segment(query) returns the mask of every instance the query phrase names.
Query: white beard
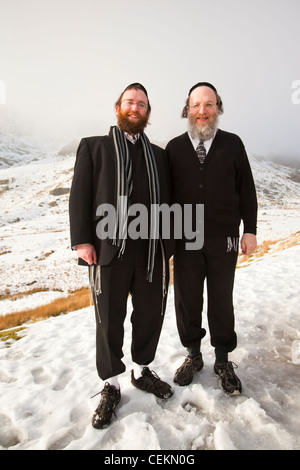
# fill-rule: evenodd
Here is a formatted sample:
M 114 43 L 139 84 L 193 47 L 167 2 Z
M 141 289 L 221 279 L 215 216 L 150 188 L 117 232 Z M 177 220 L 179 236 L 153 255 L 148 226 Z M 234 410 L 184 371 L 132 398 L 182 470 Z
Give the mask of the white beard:
M 201 140 L 208 140 L 212 138 L 214 136 L 218 126 L 218 115 L 216 115 L 214 119 L 207 124 L 206 126 L 201 128 L 196 124 L 195 119 L 193 119 L 193 122 L 189 117 L 188 123 L 189 131 L 191 135 L 193 138 L 197 138 Z

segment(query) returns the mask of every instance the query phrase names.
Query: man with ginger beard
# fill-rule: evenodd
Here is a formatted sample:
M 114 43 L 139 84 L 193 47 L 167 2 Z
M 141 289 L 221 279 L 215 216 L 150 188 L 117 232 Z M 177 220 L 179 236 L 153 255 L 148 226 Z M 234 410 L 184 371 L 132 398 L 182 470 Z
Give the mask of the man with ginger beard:
M 168 263 L 172 248 L 169 241 L 154 236 L 155 214 L 151 214 L 150 207 L 169 202 L 169 183 L 165 151 L 150 142 L 144 132 L 149 119 L 151 108 L 146 89 L 140 83 L 133 83 L 126 88 L 115 104 L 118 125 L 111 128 L 108 136 L 83 138 L 78 147 L 70 196 L 69 210 L 70 214 L 71 245 L 77 252 L 79 264 L 89 265 L 89 276 L 94 299 L 96 323 L 96 364 L 99 377 L 105 382 L 100 402 L 93 416 L 92 423 L 94 427 L 100 429 L 109 425 L 121 396 L 118 376 L 125 371 L 125 365 L 122 361 L 123 354 L 124 324 L 129 292 L 133 304 L 131 354 L 134 365 L 131 375 L 131 383 L 141 390 L 152 393 L 161 398 L 169 398 L 173 393 L 171 387 L 147 367 L 154 359 L 164 317 L 169 276 Z M 149 214 L 149 228 L 138 238 L 130 237 L 126 230 L 133 217 L 129 208 L 135 204 L 142 204 Z M 104 230 L 105 211 L 111 208 L 115 210 L 114 226 L 111 232 Z
M 201 349 L 201 341 L 206 332 L 202 325 L 203 293 L 205 280 L 207 289 L 207 312 L 211 343 L 215 350 L 215 359 L 214 370 L 221 379 L 222 386 L 225 392 L 233 395 L 241 393 L 242 385 L 234 370 L 234 366 L 227 356 L 237 347 L 237 338 L 234 325 L 234 312 L 232 296 L 234 283 L 234 276 L 238 254 L 240 221 L 243 220 L 243 234 L 241 240 L 241 251 L 247 255 L 252 254 L 256 247 L 257 202 L 254 183 L 249 163 L 243 143 L 238 136 L 218 129 L 219 115 L 223 114 L 223 103 L 215 87 L 207 82 L 198 82 L 189 92 L 181 117 L 188 118 L 188 131 L 170 141 L 166 148 L 169 165 L 171 184 L 171 202 L 182 205 L 192 204 L 193 208 L 198 204 L 204 206 L 204 221 L 193 219 L 193 231 L 204 222 L 204 242 L 201 249 L 189 250 L 184 239 L 176 240 L 174 259 L 174 283 L 177 326 L 182 345 L 186 348 L 188 354 L 183 363 L 176 371 L 174 378 L 175 383 L 182 386 L 187 385 L 193 381 L 195 373 L 204 367 Z

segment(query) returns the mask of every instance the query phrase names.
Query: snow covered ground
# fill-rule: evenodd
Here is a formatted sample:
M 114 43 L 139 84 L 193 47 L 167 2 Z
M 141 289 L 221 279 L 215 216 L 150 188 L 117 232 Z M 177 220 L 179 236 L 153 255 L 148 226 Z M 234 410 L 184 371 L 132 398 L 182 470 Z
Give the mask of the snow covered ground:
M 231 358 L 239 367 L 237 372 L 243 383 L 243 394 L 237 397 L 225 396 L 213 371 L 213 352 L 207 336 L 203 344 L 205 368 L 197 374 L 193 383 L 185 388 L 174 385 L 175 393 L 171 399 L 163 401 L 136 389 L 130 384 L 130 325 L 128 316 L 124 346 L 125 360 L 128 369 L 120 379 L 122 398 L 116 418 L 108 429 L 98 431 L 91 427 L 91 417 L 100 397 L 90 398 L 103 387 L 95 372 L 94 318 L 93 307 L 27 326 L 24 337 L 9 348 L 0 349 L 1 404 L 0 409 L 0 443 L 3 448 L 15 449 L 118 450 L 147 449 L 151 450 L 274 449 L 299 449 L 300 403 L 300 342 L 298 309 L 299 299 L 299 284 L 297 276 L 300 266 L 300 245 L 262 260 L 248 267 L 237 270 L 235 297 L 239 343 Z M 179 342 L 174 317 L 173 292 L 171 288 L 163 331 L 153 369 L 164 379 L 171 383 L 174 372 L 183 360 L 184 351 Z
M 101 397 L 89 398 L 104 387 L 97 375 L 95 365 L 95 335 L 93 307 L 25 326 L 22 339 L 8 345 L 0 341 L 0 448 L 14 450 L 60 449 L 69 450 L 219 450 L 300 449 L 300 369 L 299 288 L 300 244 L 282 251 L 270 253 L 236 270 L 235 295 L 236 326 L 239 343 L 231 358 L 238 366 L 237 373 L 243 382 L 243 393 L 235 398 L 224 394 L 213 371 L 214 356 L 208 334 L 203 342 L 204 369 L 196 375 L 193 383 L 185 388 L 174 385 L 174 396 L 165 402 L 134 388 L 130 382 L 130 319 L 131 305 L 129 300 L 125 329 L 124 359 L 128 370 L 120 378 L 122 398 L 111 426 L 104 430 L 95 430 L 91 425 L 91 416 Z M 0 299 L 0 315 L 43 304 L 88 284 L 85 269 L 78 267 L 69 245 L 67 201 L 74 160 L 74 156 L 61 156 L 50 153 L 25 165 L 11 166 L 0 169 L 0 194 L 2 211 L 0 226 L 0 272 L 1 294 L 25 292 L 36 287 L 48 290 L 15 300 Z M 260 205 L 258 241 L 285 238 L 299 230 L 299 184 L 289 179 L 288 169 L 256 160 L 251 164 L 259 187 Z M 178 338 L 175 321 L 173 290 L 171 286 L 165 320 L 155 362 L 151 366 L 162 379 L 172 383 L 175 370 L 182 363 L 185 353 Z

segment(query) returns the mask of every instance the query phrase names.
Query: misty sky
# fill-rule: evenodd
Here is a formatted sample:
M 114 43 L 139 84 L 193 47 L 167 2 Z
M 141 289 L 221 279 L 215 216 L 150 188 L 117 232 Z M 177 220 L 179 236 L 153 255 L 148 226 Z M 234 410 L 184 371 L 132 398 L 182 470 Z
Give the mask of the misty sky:
M 147 88 L 152 107 L 151 123 L 146 132 L 152 140 L 165 142 L 186 130 L 187 121 L 180 117 L 188 91 L 197 81 L 209 81 L 215 85 L 223 99 L 225 112 L 220 119 L 220 128 L 239 134 L 249 153 L 264 155 L 274 154 L 300 157 L 300 92 L 292 88 L 293 83 L 300 80 L 299 58 L 300 54 L 300 0 L 65 0 L 0 0 L 0 81 L 5 83 L 6 108 L 13 108 L 36 125 L 37 129 L 54 136 L 62 135 L 67 141 L 84 136 L 107 133 L 110 125 L 115 124 L 114 101 L 129 83 L 139 81 Z

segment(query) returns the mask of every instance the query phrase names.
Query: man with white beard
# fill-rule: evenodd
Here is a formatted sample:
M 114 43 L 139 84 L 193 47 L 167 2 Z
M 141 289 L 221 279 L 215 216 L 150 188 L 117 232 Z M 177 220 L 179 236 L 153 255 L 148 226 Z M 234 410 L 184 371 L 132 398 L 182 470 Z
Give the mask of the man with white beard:
M 169 164 L 171 183 L 171 202 L 182 205 L 191 204 L 195 207 L 200 204 L 204 206 L 204 243 L 201 249 L 187 250 L 185 238 L 176 240 L 174 259 L 174 283 L 177 326 L 182 345 L 187 348 L 188 354 L 182 366 L 176 370 L 174 382 L 180 385 L 187 385 L 192 382 L 195 373 L 204 367 L 201 349 L 201 341 L 207 332 L 202 328 L 203 286 L 206 279 L 208 304 L 207 311 L 211 342 L 216 356 L 214 370 L 221 378 L 224 391 L 230 394 L 239 394 L 242 389 L 241 383 L 234 371 L 233 363 L 228 360 L 228 353 L 236 348 L 237 338 L 234 326 L 234 312 L 232 296 L 234 283 L 234 276 L 238 254 L 240 221 L 243 220 L 243 234 L 241 240 L 241 249 L 244 254 L 250 255 L 256 247 L 257 199 L 252 173 L 243 143 L 238 136 L 218 129 L 219 115 L 223 114 L 223 103 L 215 87 L 207 82 L 198 82 L 189 92 L 181 117 L 188 118 L 188 131 L 170 141 L 166 148 Z M 195 227 L 200 226 L 195 213 L 193 223 Z

